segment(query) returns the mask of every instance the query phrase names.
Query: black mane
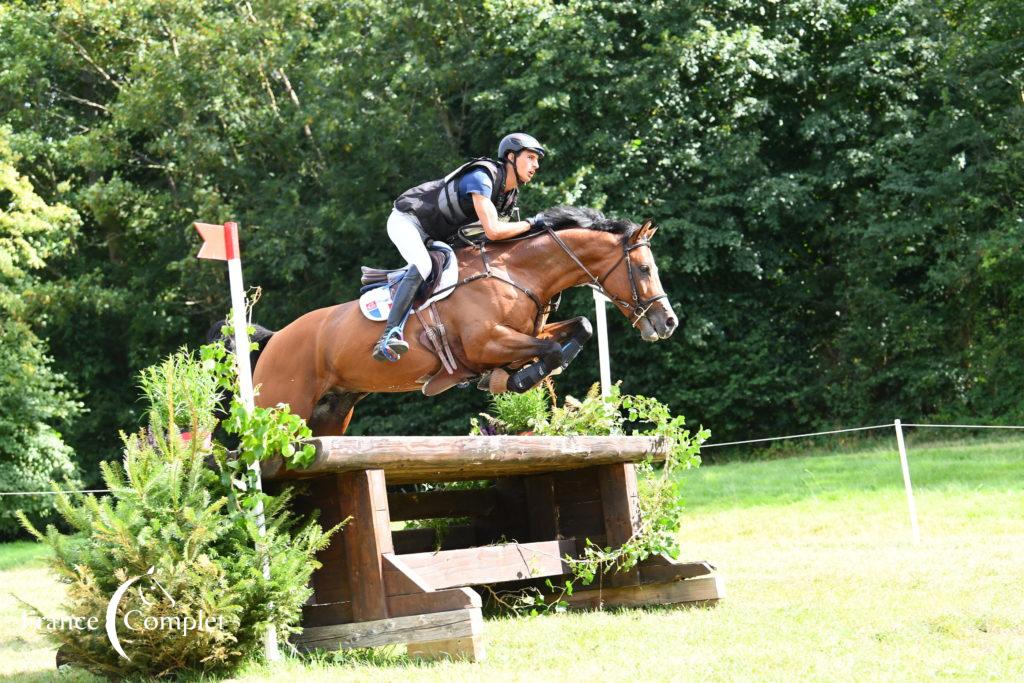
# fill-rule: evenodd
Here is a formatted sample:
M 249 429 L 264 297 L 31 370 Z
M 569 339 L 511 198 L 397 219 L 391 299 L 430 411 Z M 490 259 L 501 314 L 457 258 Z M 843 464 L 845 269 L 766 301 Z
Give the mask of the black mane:
M 549 208 L 543 212 L 544 219 L 549 222 L 553 228 L 558 229 L 573 226 L 617 234 L 628 234 L 637 229 L 637 225 L 628 220 L 611 217 L 607 217 L 599 211 L 589 208 L 560 205 Z

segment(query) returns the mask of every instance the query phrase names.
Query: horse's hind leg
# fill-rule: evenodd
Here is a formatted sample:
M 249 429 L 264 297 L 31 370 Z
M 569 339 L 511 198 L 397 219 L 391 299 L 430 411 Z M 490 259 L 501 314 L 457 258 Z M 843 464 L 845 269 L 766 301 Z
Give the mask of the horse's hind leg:
M 324 436 L 343 436 L 347 430 L 353 415 L 355 405 L 369 394 L 356 392 L 332 391 L 324 395 L 315 406 L 308 422 L 309 426 L 315 437 Z

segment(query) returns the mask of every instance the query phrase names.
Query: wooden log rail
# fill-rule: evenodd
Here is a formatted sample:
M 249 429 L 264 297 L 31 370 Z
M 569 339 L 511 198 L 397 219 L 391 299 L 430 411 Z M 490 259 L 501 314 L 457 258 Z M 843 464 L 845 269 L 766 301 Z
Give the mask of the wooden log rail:
M 511 475 L 524 475 L 569 470 L 608 464 L 664 460 L 668 453 L 669 443 L 660 437 L 606 436 L 537 437 L 526 436 L 436 437 L 323 437 L 309 440 L 316 448 L 315 459 L 307 469 L 287 470 L 279 457 L 263 463 L 263 476 L 268 479 L 305 478 L 325 474 L 381 468 L 386 474 L 389 484 L 417 483 L 482 479 Z
M 634 462 L 664 460 L 669 445 L 655 437 L 331 437 L 311 440 L 318 450 L 311 468 L 299 471 L 286 470 L 280 461 L 264 463 L 263 476 L 270 481 L 293 481 L 304 491 L 297 496 L 298 513 L 317 511 L 324 526 L 350 519 L 342 531 L 318 557 L 323 566 L 313 574 L 314 596 L 304 609 L 304 632 L 292 642 L 301 649 L 367 647 L 405 642 L 411 657 L 450 657 L 483 658 L 481 598 L 470 586 L 566 577 L 571 569 L 565 558 L 579 557 L 588 541 L 618 548 L 637 532 L 641 524 Z M 654 556 L 629 571 L 604 575 L 599 586 L 579 587 L 567 601 L 572 608 L 714 602 L 723 595 L 721 582 L 707 562 L 681 562 Z M 470 488 L 418 492 L 388 491 L 385 485 L 467 480 L 487 482 Z M 392 522 L 447 518 L 461 520 L 441 538 L 430 528 L 392 530 Z

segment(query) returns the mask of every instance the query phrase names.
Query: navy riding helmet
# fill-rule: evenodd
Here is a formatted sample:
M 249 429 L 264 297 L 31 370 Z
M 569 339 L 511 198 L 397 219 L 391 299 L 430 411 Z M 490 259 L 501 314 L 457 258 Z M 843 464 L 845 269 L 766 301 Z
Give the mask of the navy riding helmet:
M 513 133 L 505 136 L 500 142 L 498 149 L 498 159 L 504 162 L 507 152 L 514 152 L 516 156 L 524 150 L 530 150 L 536 152 L 542 159 L 545 155 L 546 151 L 542 145 L 531 135 L 524 133 Z

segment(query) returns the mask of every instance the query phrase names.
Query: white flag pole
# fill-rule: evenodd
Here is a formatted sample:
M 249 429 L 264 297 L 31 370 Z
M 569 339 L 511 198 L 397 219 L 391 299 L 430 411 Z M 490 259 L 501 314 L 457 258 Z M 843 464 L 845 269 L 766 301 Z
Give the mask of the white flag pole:
M 250 345 L 247 328 L 246 308 L 242 275 L 238 234 L 238 227 L 236 223 L 225 223 L 225 234 L 232 233 L 227 249 L 227 257 L 232 307 L 232 322 L 234 331 L 235 355 L 238 370 L 240 397 L 247 412 L 253 412 L 255 405 L 249 349 Z M 267 661 L 278 661 L 280 657 L 276 629 L 272 623 L 266 633 L 264 643 Z M 261 500 L 255 510 L 256 521 L 261 538 L 266 536 L 266 528 L 263 504 Z M 261 471 L 258 461 L 249 466 L 254 475 L 256 491 L 262 493 Z M 263 547 L 263 575 L 265 580 L 270 581 L 269 548 Z
M 595 320 L 598 331 L 598 343 L 601 393 L 603 397 L 609 396 L 611 387 L 610 366 L 606 310 L 605 305 L 609 300 L 599 291 L 595 289 L 593 293 L 595 304 Z

